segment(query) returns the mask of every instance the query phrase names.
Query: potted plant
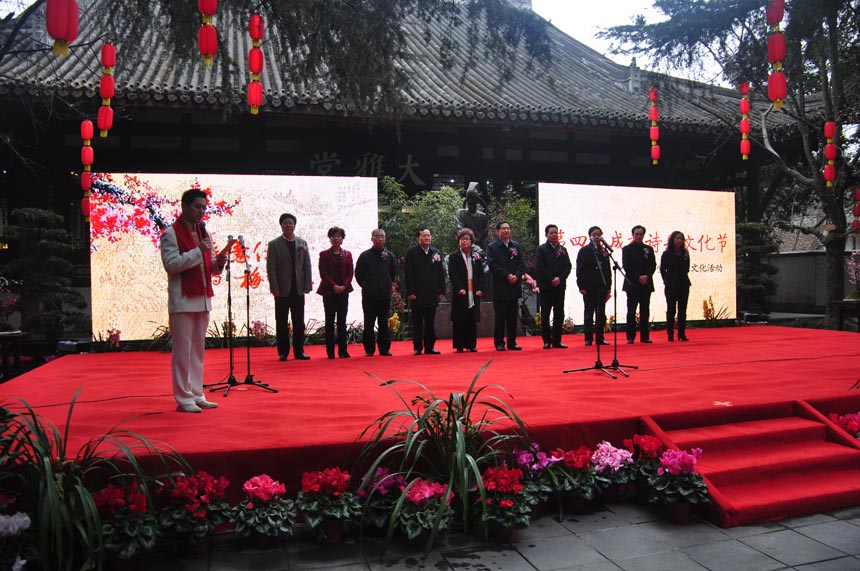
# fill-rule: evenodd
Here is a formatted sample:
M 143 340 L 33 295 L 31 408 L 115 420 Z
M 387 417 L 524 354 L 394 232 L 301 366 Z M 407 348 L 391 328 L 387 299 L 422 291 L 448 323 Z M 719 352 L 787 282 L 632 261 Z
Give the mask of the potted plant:
M 596 479 L 599 485 L 604 491 L 604 496 L 608 502 L 617 501 L 619 493 L 619 486 L 626 485 L 634 475 L 633 466 L 634 462 L 631 454 L 628 450 L 616 448 L 607 441 L 601 441 L 597 446 L 592 456 L 592 463 Z
M 494 534 L 498 541 L 510 542 L 517 526 L 527 527 L 530 522 L 531 505 L 523 492 L 525 488 L 521 482 L 522 473 L 520 469 L 501 466 L 487 468 L 482 475 L 482 484 L 486 494 L 481 520 L 494 530 Z
M 0 514 L 0 568 L 14 571 L 23 570 L 29 560 L 36 559 L 29 531 L 31 527 L 31 518 L 25 512 L 16 512 L 12 514 Z M 5 510 L 14 500 L 6 502 L 5 497 L 0 496 L 0 509 Z
M 243 484 L 243 491 L 246 497 L 234 507 L 231 519 L 236 524 L 236 531 L 246 537 L 253 535 L 277 538 L 286 534 L 291 534 L 296 518 L 296 509 L 293 501 L 285 497 L 286 489 L 282 483 L 274 480 L 265 473 L 251 478 Z
M 831 413 L 827 416 L 831 421 L 850 434 L 853 438 L 860 438 L 860 413 L 851 413 L 843 415 L 839 415 L 835 413 Z
M 524 488 L 523 493 L 534 511 L 538 506 L 547 504 L 553 492 L 560 492 L 561 485 L 558 477 L 553 470 L 555 464 L 561 462 L 563 458 L 541 451 L 538 443 L 532 443 L 528 449 L 514 449 L 513 454 L 513 464 L 523 472 L 523 482 Z
M 660 458 L 660 468 L 648 479 L 653 491 L 651 502 L 669 505 L 671 519 L 679 523 L 685 523 L 689 518 L 691 505 L 710 501 L 708 487 L 701 475 L 696 470 L 696 464 L 702 453 L 701 448 L 694 448 L 690 452 L 670 449 L 665 451 Z
M 660 457 L 664 449 L 663 442 L 657 436 L 637 434 L 631 438 L 623 440 L 623 444 L 627 450 L 631 452 L 634 462 L 633 467 L 637 497 L 642 500 L 647 500 L 650 489 L 648 482 L 650 477 L 655 473 L 660 466 Z
M 200 546 L 215 528 L 227 522 L 230 515 L 230 507 L 225 500 L 225 491 L 230 482 L 225 477 L 215 478 L 203 470 L 191 475 L 181 474 L 173 478 L 163 492 L 166 497 L 165 505 L 160 508 L 158 518 L 160 528 L 165 535 L 172 535 L 174 540 L 179 542 L 178 547 L 182 547 L 185 542 L 193 546 Z
M 439 531 L 448 529 L 454 513 L 450 506 L 451 500 L 451 495 L 444 484 L 417 478 L 408 484 L 396 505 L 394 511 L 396 515 L 398 525 L 410 540 L 418 540 L 419 545 L 430 547 Z
M 92 496 L 101 518 L 105 551 L 119 559 L 126 560 L 130 559 L 140 552 L 151 549 L 155 546 L 159 531 L 157 517 L 149 507 L 147 496 L 142 490 L 139 482 L 124 486 L 119 486 L 111 483 Z
M 336 467 L 318 471 L 304 472 L 302 479 L 302 489 L 298 494 L 296 504 L 306 523 L 312 528 L 319 530 L 321 538 L 331 543 L 340 543 L 342 536 L 343 521 L 358 517 L 361 513 L 361 504 L 357 495 L 349 491 L 350 474 Z
M 585 511 L 586 503 L 593 500 L 598 486 L 592 463 L 593 451 L 587 446 L 583 445 L 575 450 L 565 450 L 558 448 L 551 454 L 562 461 L 555 467 L 560 473 L 560 482 L 561 502 L 564 508 L 574 513 L 581 513 Z
M 357 495 L 363 503 L 363 523 L 367 526 L 379 529 L 388 527 L 393 509 L 407 483 L 403 475 L 396 473 L 392 473 L 387 467 L 377 467 L 369 486 L 359 488 Z

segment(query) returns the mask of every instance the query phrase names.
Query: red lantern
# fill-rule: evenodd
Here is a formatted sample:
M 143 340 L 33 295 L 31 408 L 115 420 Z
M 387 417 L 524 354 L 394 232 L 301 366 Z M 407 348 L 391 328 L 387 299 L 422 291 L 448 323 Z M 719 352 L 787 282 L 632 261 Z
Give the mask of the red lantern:
M 116 49 L 113 44 L 108 42 L 103 44 L 101 48 L 100 57 L 101 65 L 105 68 L 111 68 L 115 67 L 116 61 Z
M 824 166 L 823 177 L 828 184 L 830 187 L 835 179 L 836 172 L 834 165 L 828 164 Z
M 651 155 L 652 163 L 656 165 L 658 163 L 661 154 L 659 145 L 652 145 L 651 150 Z
M 857 188 L 856 190 L 855 188 L 854 199 L 856 202 L 860 202 L 860 188 Z
M 111 100 L 115 94 L 115 81 L 113 75 L 103 75 L 100 80 L 100 95 L 103 100 L 102 105 L 109 105 Z
M 828 161 L 835 161 L 837 156 L 837 149 L 836 145 L 832 143 L 825 144 L 825 159 Z
M 81 203 L 81 212 L 85 217 L 89 218 L 90 214 L 90 201 L 89 197 L 83 197 Z
M 251 81 L 248 86 L 247 102 L 250 107 L 251 114 L 257 115 L 259 112 L 259 108 L 263 102 L 263 97 L 262 84 L 257 81 Z
M 252 14 L 249 19 L 249 25 L 248 29 L 250 37 L 253 41 L 258 42 L 264 37 L 264 22 L 262 16 L 259 14 Z
M 766 8 L 766 19 L 768 26 L 774 26 L 780 23 L 784 17 L 784 0 L 771 0 Z
M 217 51 L 218 44 L 217 33 L 214 27 L 210 25 L 204 25 L 199 28 L 198 36 L 199 52 L 203 57 L 205 65 L 212 65 L 214 61 L 214 57 Z
M 835 122 L 829 121 L 824 124 L 824 134 L 825 138 L 830 139 L 835 138 L 836 134 L 836 126 Z
M 769 36 L 768 41 L 768 59 L 770 63 L 780 62 L 786 59 L 786 45 L 785 34 L 781 33 L 775 33 Z
M 198 9 L 201 14 L 208 15 L 213 15 L 217 10 L 217 0 L 198 0 Z
M 261 49 L 257 48 L 253 48 L 249 51 L 248 60 L 248 68 L 252 74 L 258 75 L 262 72 L 263 66 L 263 53 Z
M 749 91 L 749 82 L 747 81 L 741 81 L 739 85 L 739 90 L 742 95 L 748 95 Z
M 94 149 L 90 146 L 85 146 L 81 148 L 81 162 L 85 167 L 89 167 L 93 164 L 94 158 Z
M 659 140 L 659 127 L 653 125 L 650 129 L 650 137 L 652 141 L 655 141 Z
M 860 203 L 855 203 L 853 207 L 853 213 L 854 217 L 860 217 Z
M 77 38 L 79 25 L 79 10 L 76 0 L 47 0 L 46 11 L 45 15 L 47 32 L 54 41 L 52 51 L 54 55 L 64 57 L 69 55 L 69 45 Z
M 740 121 L 740 132 L 745 135 L 748 135 L 750 131 L 750 120 L 745 118 Z
M 851 229 L 852 233 L 857 233 L 860 229 L 860 220 L 855 220 L 852 222 Z
M 94 130 L 92 122 L 89 120 L 84 120 L 81 122 L 80 131 L 81 137 L 84 141 L 88 141 L 93 138 Z
M 649 90 L 649 100 L 652 102 L 656 103 L 658 99 L 658 91 L 657 87 L 651 87 Z
M 654 123 L 658 121 L 659 119 L 659 114 L 658 107 L 654 106 L 652 106 L 649 111 L 649 115 L 650 121 L 654 122 Z
M 745 97 L 740 100 L 740 110 L 741 114 L 745 115 L 749 114 L 750 110 L 750 103 L 749 98 Z
M 97 123 L 100 130 L 100 136 L 104 138 L 107 137 L 109 131 L 112 127 L 114 113 L 112 108 L 108 106 L 102 106 L 99 110 Z
M 85 171 L 81 173 L 80 181 L 82 189 L 85 191 L 89 191 L 91 188 L 91 181 L 92 173 L 89 171 Z
M 784 73 L 780 71 L 776 71 L 771 74 L 768 80 L 768 96 L 773 101 L 775 109 L 782 109 L 782 102 L 786 95 L 787 90 L 786 83 L 786 79 Z
M 744 160 L 746 160 L 751 150 L 751 141 L 748 139 L 742 139 L 740 142 L 740 151 L 743 156 L 744 154 Z

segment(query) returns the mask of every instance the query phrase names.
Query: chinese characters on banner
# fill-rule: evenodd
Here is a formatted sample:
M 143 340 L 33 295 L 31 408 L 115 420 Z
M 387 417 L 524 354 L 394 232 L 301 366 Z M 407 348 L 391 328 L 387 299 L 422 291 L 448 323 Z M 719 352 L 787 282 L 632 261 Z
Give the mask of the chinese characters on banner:
M 351 161 L 341 158 L 338 152 L 324 151 L 314 154 L 310 160 L 308 166 L 311 171 L 319 175 L 327 176 L 332 175 L 349 175 L 354 176 L 380 178 L 387 175 L 391 176 L 401 183 L 419 186 L 427 186 L 425 180 L 418 174 L 421 164 L 411 153 L 406 153 L 402 161 L 395 165 L 389 167 L 386 156 L 378 153 L 365 153 Z

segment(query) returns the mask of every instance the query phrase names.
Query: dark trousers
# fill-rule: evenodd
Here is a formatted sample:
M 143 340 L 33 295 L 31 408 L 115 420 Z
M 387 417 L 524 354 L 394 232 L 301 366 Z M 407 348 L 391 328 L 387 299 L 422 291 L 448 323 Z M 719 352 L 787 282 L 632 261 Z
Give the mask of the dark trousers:
M 603 341 L 606 318 L 605 314 L 606 290 L 590 290 L 583 296 L 584 306 L 584 333 L 586 341 L 593 341 L 596 336 L 598 342 Z
M 494 332 L 494 343 L 496 347 L 505 345 L 505 334 L 507 334 L 507 345 L 510 346 L 516 345 L 518 300 L 513 299 L 511 300 L 493 301 L 494 315 L 495 319 Z
M 476 332 L 477 327 L 476 312 L 480 309 L 476 307 L 466 311 L 467 320 L 463 321 L 456 321 L 452 322 L 453 336 L 453 347 L 456 349 L 472 349 L 476 348 L 477 337 Z
M 411 309 L 411 321 L 413 340 L 413 347 L 415 351 L 419 351 L 423 349 L 427 351 L 434 349 L 436 339 L 435 324 L 436 307 L 417 307 L 413 306 Z
M 289 355 L 290 349 L 290 338 L 289 331 L 290 315 L 292 315 L 293 330 L 292 335 L 292 341 L 294 354 L 303 354 L 305 325 L 304 320 L 304 309 L 305 301 L 303 295 L 292 292 L 288 297 L 275 297 L 276 341 L 277 350 L 279 355 Z
M 334 357 L 335 337 L 335 319 L 337 328 L 337 343 L 339 355 L 342 355 L 347 352 L 347 340 L 346 319 L 348 307 L 349 294 L 346 292 L 338 294 L 332 294 L 331 296 L 323 298 L 325 318 L 325 335 L 327 354 Z
M 628 340 L 635 340 L 637 327 L 636 318 L 637 305 L 639 308 L 639 322 L 640 340 L 649 340 L 650 300 L 651 292 L 646 290 L 627 291 L 627 299 L 626 336 Z
M 686 312 L 689 295 L 689 287 L 674 289 L 665 288 L 665 293 L 667 304 L 667 313 L 666 317 L 668 333 L 671 337 L 674 326 L 676 310 L 677 305 L 677 311 L 678 331 L 679 335 L 685 335 L 686 325 Z
M 564 314 L 565 284 L 563 283 L 556 287 L 550 286 L 546 288 L 541 288 L 540 293 L 541 331 L 544 343 L 551 343 L 560 344 L 562 337 Z M 552 312 L 552 324 L 550 327 L 550 312 Z
M 367 299 L 362 298 L 362 305 L 364 316 L 364 328 L 362 340 L 366 354 L 373 354 L 377 345 L 380 352 L 385 352 L 389 351 L 391 344 L 388 325 L 390 298 L 381 300 Z M 378 332 L 373 331 L 375 326 L 378 328 Z

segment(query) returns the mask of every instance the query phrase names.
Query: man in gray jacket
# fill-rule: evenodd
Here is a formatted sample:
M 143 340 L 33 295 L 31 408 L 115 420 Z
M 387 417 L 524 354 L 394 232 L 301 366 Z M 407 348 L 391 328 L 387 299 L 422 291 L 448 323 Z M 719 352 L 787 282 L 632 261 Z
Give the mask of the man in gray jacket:
M 267 272 L 271 292 L 275 299 L 276 343 L 280 361 L 286 361 L 290 351 L 289 317 L 292 313 L 292 342 L 295 359 L 310 360 L 303 350 L 305 329 L 304 316 L 305 294 L 311 292 L 312 288 L 310 253 L 307 242 L 295 235 L 296 217 L 288 213 L 283 213 L 278 220 L 282 230 L 282 235 L 269 242 L 267 257 Z

